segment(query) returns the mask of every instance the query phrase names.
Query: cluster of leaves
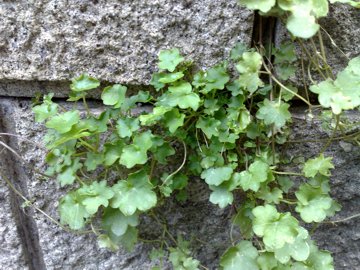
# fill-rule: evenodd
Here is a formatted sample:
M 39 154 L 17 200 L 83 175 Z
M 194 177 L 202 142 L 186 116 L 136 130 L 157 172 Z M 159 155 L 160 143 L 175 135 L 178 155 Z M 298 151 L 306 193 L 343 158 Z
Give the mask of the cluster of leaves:
M 316 34 L 320 27 L 316 19 L 327 16 L 329 9 L 329 4 L 328 0 L 239 0 L 240 4 L 245 6 L 250 9 L 260 11 L 262 15 L 269 16 L 276 16 L 286 21 L 286 26 L 292 35 L 302 38 L 310 38 Z M 360 3 L 356 1 L 346 0 L 330 0 L 331 4 L 337 2 L 350 4 L 352 6 L 360 8 Z
M 321 222 L 341 208 L 329 195 L 329 178 L 332 167 L 331 158 L 321 155 L 306 162 L 301 174 L 307 181 L 299 185 L 294 193 L 290 178 L 278 175 L 276 169 L 282 162 L 273 145 L 284 143 L 291 116 L 289 109 L 291 100 L 296 93 L 285 88 L 266 84 L 260 75 L 263 56 L 258 52 L 238 44 L 231 53 L 232 62 L 223 62 L 207 70 L 192 74 L 190 65 L 180 54 L 178 49 L 165 50 L 159 53 L 159 72 L 153 74 L 151 82 L 156 91 L 153 95 L 142 91 L 127 98 L 127 87 L 116 84 L 104 88 L 101 97 L 106 109 L 97 115 L 87 108 L 86 93 L 100 85 L 99 81 L 85 74 L 72 81 L 69 101 L 83 100 L 85 109 L 66 109 L 52 101 L 53 94 L 45 95 L 42 104 L 33 107 L 36 121 L 44 122 L 48 130 L 45 140 L 49 149 L 46 160 L 49 165 L 46 173 L 56 176 L 61 186 L 72 186 L 71 190 L 60 200 L 59 211 L 62 223 L 74 230 L 79 230 L 89 225 L 96 226 L 100 246 L 116 250 L 120 244 L 131 250 L 137 240 L 140 214 L 150 211 L 173 193 L 178 200 L 186 200 L 190 176 L 202 178 L 212 191 L 209 200 L 221 208 L 234 204 L 238 210 L 232 221 L 239 227 L 243 238 L 225 252 L 220 263 L 224 269 L 309 269 L 324 270 L 333 269 L 331 256 L 328 252 L 318 250 L 307 231 L 290 212 L 279 212 L 278 204 L 289 203 L 305 223 Z M 335 81 L 328 80 L 312 87 L 312 91 L 319 94 L 320 105 L 332 108 L 335 114 L 360 105 L 360 98 L 352 88 L 359 84 L 359 57 L 352 60 Z M 169 259 L 176 269 L 198 269 L 200 262 L 192 258 L 187 241 L 180 239 L 177 247 L 169 248 Z M 289 44 L 283 44 L 284 50 L 275 50 L 276 65 L 285 80 L 289 77 L 295 60 L 294 48 Z M 182 152 L 183 162 L 174 172 L 168 171 L 171 156 L 175 155 L 176 149 Z M 133 110 L 143 103 L 152 104 L 152 110 L 135 114 Z M 235 193 L 241 193 L 243 198 L 240 203 L 233 198 Z M 239 71 L 237 77 L 231 79 L 232 69 Z M 164 256 L 165 252 L 160 250 L 155 257 Z

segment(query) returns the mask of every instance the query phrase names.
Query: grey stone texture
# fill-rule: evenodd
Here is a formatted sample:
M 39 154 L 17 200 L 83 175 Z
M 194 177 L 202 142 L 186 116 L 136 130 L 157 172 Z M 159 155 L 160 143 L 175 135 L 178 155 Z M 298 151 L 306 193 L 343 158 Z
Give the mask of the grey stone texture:
M 331 171 L 332 175 L 330 178 L 331 191 L 332 197 L 342 205 L 342 210 L 329 220 L 339 221 L 343 219 L 360 213 L 360 173 L 359 169 L 360 161 L 360 146 L 343 140 L 334 140 L 324 153 L 325 157 L 332 157 L 335 168 Z M 353 270 L 360 269 L 360 227 L 359 222 L 360 216 L 346 221 L 332 224 L 331 222 L 326 221 L 317 228 L 313 237 L 318 243 L 322 247 L 332 252 L 334 258 L 336 270 L 342 270 L 349 269 Z M 291 135 L 289 141 L 296 141 L 285 148 L 286 155 L 290 160 L 314 158 L 321 151 L 332 133 L 321 128 L 321 121 L 316 113 L 314 120 L 309 120 L 304 113 L 305 108 L 297 108 L 293 114 L 299 116 L 294 122 Z M 353 123 L 359 123 L 360 115 L 357 110 L 347 114 L 347 119 Z M 297 167 L 293 168 L 295 171 L 299 171 L 303 168 L 300 162 Z M 358 132 L 359 125 L 356 129 Z
M 0 252 L 0 265 L 2 269 L 6 269 L 13 270 L 21 268 L 22 269 L 28 269 L 22 246 L 20 237 L 17 230 L 17 223 L 14 216 L 11 205 L 11 197 L 9 189 L 2 178 L 0 176 L 0 239 L 1 243 Z M 3 169 L 3 163 L 1 160 L 0 165 Z
M 207 67 L 223 60 L 233 45 L 238 41 L 250 44 L 253 13 L 238 5 L 236 0 L 198 0 L 194 1 L 184 0 L 129 0 L 119 1 L 115 0 L 103 1 L 94 0 L 90 1 L 75 0 L 65 1 L 50 0 L 32 1 L 23 0 L 15 1 L 0 0 L 0 76 L 0 80 L 53 81 L 67 80 L 79 74 L 86 72 L 105 81 L 117 82 L 129 84 L 147 84 L 156 66 L 155 62 L 160 49 L 178 47 L 184 55 L 194 60 L 201 67 Z

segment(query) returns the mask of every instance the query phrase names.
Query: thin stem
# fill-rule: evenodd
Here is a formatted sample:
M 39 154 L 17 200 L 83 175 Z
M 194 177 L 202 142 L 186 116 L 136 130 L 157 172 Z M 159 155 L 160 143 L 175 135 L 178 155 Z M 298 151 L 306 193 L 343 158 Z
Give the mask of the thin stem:
M 19 138 L 32 144 L 33 144 L 42 149 L 47 150 L 45 146 L 44 148 L 44 146 L 37 143 L 22 136 L 14 134 L 8 133 L 0 133 L 0 137 L 3 136 L 10 136 Z
M 168 175 L 164 181 L 161 186 L 165 185 L 169 179 L 179 172 L 184 166 L 186 162 L 187 154 L 187 150 L 186 145 L 182 140 L 182 142 L 184 149 L 184 155 L 182 163 L 178 169 L 169 175 Z
M 305 176 L 301 173 L 291 172 L 286 172 L 272 171 L 274 173 L 280 175 L 286 175 L 301 176 Z
M 97 150 L 92 146 L 84 140 L 80 138 L 79 139 L 79 140 L 83 145 L 87 147 L 94 152 L 97 152 Z
M 334 79 L 331 69 L 327 61 L 325 49 L 321 32 L 322 31 L 318 31 L 318 37 L 320 45 L 320 49 L 323 61 L 325 66 L 326 72 L 329 77 Z
M 340 116 L 338 115 L 336 115 L 336 124 L 333 132 L 331 137 L 329 139 L 325 145 L 322 149 L 320 153 L 324 153 L 327 148 L 331 143 L 335 137 L 337 131 L 339 126 L 340 120 Z
M 294 205 L 298 203 L 296 202 L 283 199 L 280 200 L 280 201 L 290 205 Z
M 304 102 L 310 107 L 312 106 L 311 103 L 310 103 L 300 95 L 288 88 L 284 85 L 273 75 L 271 75 L 272 79 L 281 87 L 285 90 L 291 93 L 295 96 L 302 100 Z M 270 71 L 266 64 L 263 61 L 264 68 L 269 72 L 270 72 Z
M 86 99 L 84 95 L 82 98 L 84 106 L 86 109 L 87 115 L 89 116 L 90 115 L 90 111 L 86 101 Z
M 4 174 L 0 172 L 1 179 L 2 178 L 3 178 L 12 191 L 24 200 L 25 204 L 26 203 L 37 211 L 39 212 L 47 218 L 52 222 L 63 229 L 64 230 L 68 232 L 74 232 L 78 234 L 85 234 L 94 232 L 92 230 L 82 231 L 74 231 L 64 226 L 38 207 L 28 199 L 19 191 L 18 191 L 12 183 Z
M 360 213 L 357 213 L 357 214 L 341 219 L 332 221 L 322 222 L 323 223 L 329 223 L 331 224 L 340 223 L 353 219 L 358 218 L 360 217 Z
M 311 56 L 309 52 L 304 45 L 301 39 L 297 39 L 301 48 L 304 53 L 305 51 L 305 53 L 312 64 L 314 64 L 315 67 L 319 73 L 323 78 L 324 79 L 326 80 L 327 78 L 321 70 L 320 68 L 314 60 L 312 56 Z

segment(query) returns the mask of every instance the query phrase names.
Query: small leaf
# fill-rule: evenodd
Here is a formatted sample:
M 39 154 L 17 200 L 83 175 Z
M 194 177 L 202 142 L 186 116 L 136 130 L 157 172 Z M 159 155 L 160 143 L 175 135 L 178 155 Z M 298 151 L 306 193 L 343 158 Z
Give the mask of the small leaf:
M 274 5 L 275 7 L 276 0 L 239 0 L 240 4 L 244 5 L 249 9 L 259 10 L 265 13 L 269 11 Z
M 135 173 L 129 174 L 128 180 L 122 180 L 115 184 L 112 188 L 115 193 L 115 195 L 111 201 L 111 208 L 119 208 L 122 213 L 127 216 L 133 215 L 137 211 L 135 210 L 145 211 L 150 209 L 156 205 L 157 199 L 156 193 L 152 191 L 152 186 L 149 181 L 149 177 L 146 175 L 145 171 L 139 171 Z
M 114 195 L 114 193 L 111 188 L 107 186 L 105 179 L 104 181 L 98 182 L 92 182 L 91 185 L 85 185 L 76 191 L 77 193 L 82 199 L 81 203 L 85 206 L 86 211 L 91 215 L 95 214 L 98 210 L 98 209 L 101 205 L 105 207 L 107 207 L 109 203 L 109 201 Z
M 116 85 L 106 87 L 103 91 L 101 97 L 101 98 L 103 101 L 104 105 L 114 105 L 114 108 L 120 108 L 123 103 L 125 100 L 125 96 L 127 89 L 126 87 L 119 84 L 114 84 Z
M 72 192 L 70 193 L 69 193 L 64 197 L 60 200 L 59 208 L 60 218 L 60 222 L 63 224 L 68 224 L 70 228 L 74 230 L 78 230 L 84 227 L 86 219 L 90 216 L 88 212 L 86 210 L 85 206 L 81 204 L 81 202 L 77 196 L 76 193 Z
M 48 128 L 52 128 L 59 132 L 60 133 L 65 133 L 71 130 L 72 126 L 79 122 L 80 117 L 79 115 L 79 111 L 75 110 L 76 111 L 68 111 L 62 114 L 57 115 L 52 117 L 51 119 L 46 122 L 46 127 Z
M 76 78 L 72 79 L 72 83 L 70 86 L 71 90 L 75 92 L 80 92 L 85 91 L 96 88 L 100 85 L 100 82 L 96 79 L 87 75 L 88 74 L 83 74 Z
M 334 167 L 331 161 L 332 157 L 325 158 L 323 154 L 320 154 L 320 156 L 316 158 L 312 159 L 309 159 L 304 165 L 303 172 L 305 175 L 305 177 L 315 177 L 316 174 L 319 173 L 325 176 L 330 176 L 331 174 L 329 170 L 334 168 Z
M 210 168 L 206 170 L 204 170 L 201 174 L 201 178 L 205 180 L 207 184 L 212 185 L 218 186 L 225 181 L 229 180 L 230 179 L 233 172 L 233 169 L 230 167 L 219 167 L 215 168 Z
M 173 109 L 172 111 L 166 112 L 164 116 L 165 126 L 169 129 L 170 133 L 175 133 L 176 130 L 184 124 L 185 115 L 181 113 L 180 114 L 178 109 Z
M 138 219 L 138 215 L 136 214 L 130 216 L 126 216 L 121 212 L 117 209 L 115 209 L 108 207 L 104 212 L 102 219 L 102 226 L 105 230 L 114 234 L 117 236 L 121 236 L 125 234 L 129 226 L 134 227 L 136 227 L 139 223 Z
M 117 122 L 117 126 L 116 124 L 117 131 L 121 139 L 122 138 L 131 137 L 133 133 L 133 132 L 137 131 L 140 128 L 139 123 L 139 119 L 137 118 L 133 118 L 127 117 L 125 118 L 120 118 Z
M 210 199 L 209 197 L 210 202 L 214 204 L 218 204 L 220 208 L 224 208 L 228 205 L 231 205 L 233 201 L 233 196 L 232 192 L 228 191 L 229 190 L 225 187 L 219 186 L 210 186 L 210 190 L 211 188 L 213 191 L 210 195 Z
M 250 241 L 242 241 L 235 246 L 228 249 L 220 259 L 220 266 L 222 266 L 224 270 L 259 270 L 256 260 L 258 256 L 258 252 L 256 248 L 252 244 Z
M 276 128 L 280 128 L 285 125 L 287 121 L 291 119 L 291 115 L 289 111 L 288 112 L 289 104 L 281 102 L 280 104 L 278 101 L 271 101 L 267 99 L 266 98 L 256 114 L 257 119 L 262 119 L 266 125 L 269 125 L 274 124 Z
M 174 49 L 166 50 L 162 50 L 159 54 L 159 63 L 158 65 L 160 69 L 165 69 L 171 72 L 173 72 L 179 63 L 181 63 L 184 59 L 180 54 L 180 53 L 179 49 L 175 48 Z
M 242 171 L 239 175 L 239 184 L 243 189 L 245 191 L 249 190 L 258 191 L 260 187 L 260 183 L 264 182 L 267 180 L 268 176 L 269 167 L 267 163 L 263 162 L 264 161 L 257 160 L 248 167 L 250 168 L 246 171 Z

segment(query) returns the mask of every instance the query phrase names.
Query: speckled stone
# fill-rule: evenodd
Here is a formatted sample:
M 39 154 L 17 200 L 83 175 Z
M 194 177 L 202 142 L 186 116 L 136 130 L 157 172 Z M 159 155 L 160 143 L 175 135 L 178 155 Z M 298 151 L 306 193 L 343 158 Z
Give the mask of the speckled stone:
M 253 13 L 238 5 L 236 0 L 198 0 L 194 1 L 184 0 L 128 0 L 90 1 L 76 0 L 64 1 L 52 0 L 30 1 L 25 0 L 13 1 L 0 0 L 0 80 L 21 80 L 54 81 L 67 80 L 83 72 L 87 72 L 101 80 L 131 84 L 147 84 L 151 74 L 156 68 L 156 60 L 159 50 L 167 48 L 178 47 L 184 55 L 194 60 L 201 67 L 208 67 L 224 59 L 233 45 L 238 41 L 250 44 Z

